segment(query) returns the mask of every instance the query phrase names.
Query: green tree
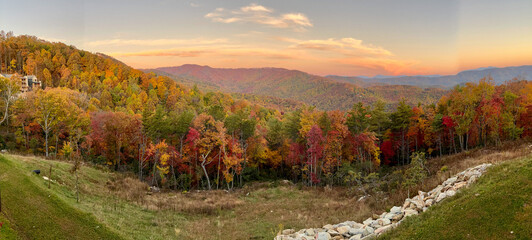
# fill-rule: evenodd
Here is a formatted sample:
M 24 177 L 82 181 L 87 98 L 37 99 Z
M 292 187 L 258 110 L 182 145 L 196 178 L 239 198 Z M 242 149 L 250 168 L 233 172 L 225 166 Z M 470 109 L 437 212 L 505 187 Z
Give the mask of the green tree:
M 426 178 L 428 173 L 426 166 L 425 167 L 426 162 L 425 153 L 423 152 L 416 152 L 412 154 L 412 158 L 411 162 L 409 166 L 406 170 L 404 174 L 404 180 L 402 184 L 408 191 L 408 197 L 410 197 L 410 192 L 411 188 L 415 186 Z
M 409 145 L 406 136 L 410 122 L 412 115 L 413 117 L 413 112 L 410 106 L 406 104 L 404 98 L 399 104 L 396 111 L 391 114 L 391 118 L 392 126 L 393 130 L 400 132 L 401 150 L 401 156 L 404 165 L 408 160 L 409 151 L 408 147 Z
M 348 113 L 348 115 L 346 123 L 350 131 L 354 134 L 358 134 L 364 132 L 368 129 L 369 125 L 369 120 L 371 116 L 369 112 L 363 104 L 363 103 L 359 102 L 355 104 L 354 104 L 352 108 Z

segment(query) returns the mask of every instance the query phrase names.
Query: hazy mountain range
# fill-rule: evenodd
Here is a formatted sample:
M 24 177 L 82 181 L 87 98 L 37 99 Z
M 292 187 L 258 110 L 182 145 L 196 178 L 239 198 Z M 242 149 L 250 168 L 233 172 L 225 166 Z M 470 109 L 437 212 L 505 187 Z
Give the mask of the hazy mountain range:
M 266 96 L 284 99 L 291 99 L 326 110 L 339 109 L 343 110 L 350 109 L 354 103 L 361 102 L 370 104 L 380 100 L 391 105 L 397 103 L 403 96 L 409 104 L 426 103 L 431 103 L 436 101 L 447 91 L 440 88 L 422 88 L 415 86 L 406 86 L 381 84 L 372 86 L 364 86 L 347 82 L 341 82 L 335 79 L 309 74 L 301 71 L 278 68 L 238 68 L 234 69 L 224 68 L 213 68 L 208 66 L 190 65 L 184 65 L 175 67 L 165 67 L 153 69 L 145 69 L 144 71 L 168 76 L 185 85 L 196 85 L 201 89 L 208 91 L 219 91 L 233 93 L 251 94 L 259 96 Z
M 458 84 L 477 81 L 490 75 L 496 85 L 515 78 L 532 80 L 532 66 L 507 67 L 503 68 L 489 67 L 463 71 L 455 75 L 387 76 L 364 77 L 360 76 L 350 77 L 333 75 L 324 77 L 310 74 L 301 71 L 278 68 L 211 68 L 213 67 L 188 64 L 174 67 L 164 67 L 153 69 L 145 69 L 144 71 L 168 76 L 185 85 L 195 85 L 206 91 L 218 91 L 259 96 L 265 98 L 292 100 L 315 106 L 323 110 L 348 109 L 356 102 L 361 102 L 370 104 L 380 100 L 388 104 L 392 107 L 403 98 L 410 104 L 427 103 L 432 103 L 436 101 L 450 88 Z
M 409 85 L 421 87 L 433 87 L 450 88 L 456 85 L 468 82 L 474 82 L 479 80 L 484 77 L 491 76 L 496 84 L 501 84 L 506 81 L 516 78 L 520 78 L 526 80 L 532 80 L 532 65 L 525 65 L 527 66 L 509 67 L 499 68 L 493 67 L 489 67 L 463 71 L 455 75 L 444 75 L 446 76 L 434 75 L 406 76 L 377 76 L 373 77 L 357 76 L 340 76 L 330 75 L 325 77 L 341 82 L 356 84 L 361 86 L 384 85 Z

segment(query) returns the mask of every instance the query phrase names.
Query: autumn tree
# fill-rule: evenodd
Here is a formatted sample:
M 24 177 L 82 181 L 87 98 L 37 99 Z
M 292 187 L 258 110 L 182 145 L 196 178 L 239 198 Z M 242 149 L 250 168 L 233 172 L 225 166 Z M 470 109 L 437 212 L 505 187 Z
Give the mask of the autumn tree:
M 49 137 L 51 132 L 55 130 L 58 125 L 64 121 L 66 113 L 64 107 L 67 103 L 65 96 L 61 95 L 60 92 L 52 90 L 45 90 L 43 91 L 38 91 L 33 99 L 33 104 L 35 117 L 36 121 L 41 127 L 45 135 L 45 148 L 46 156 L 49 157 Z
M 390 119 L 391 117 L 392 126 L 393 130 L 399 132 L 401 147 L 400 145 L 401 159 L 403 164 L 407 163 L 409 154 L 407 133 L 408 129 L 413 113 L 411 107 L 407 105 L 404 99 L 400 103 L 396 111 L 391 114 Z
M 319 170 L 320 163 L 323 153 L 323 143 L 324 139 L 323 134 L 321 130 L 318 125 L 313 125 L 307 133 L 306 138 L 307 136 L 307 145 L 308 161 L 307 165 L 308 169 L 308 182 L 309 186 L 315 185 L 320 182 L 319 175 L 321 169 Z
M 11 104 L 13 103 L 16 94 L 19 92 L 20 88 L 18 82 L 18 77 L 14 75 L 10 79 L 0 76 L 0 107 L 1 111 L 0 121 L 0 125 L 6 121 L 9 117 Z
M 207 181 L 207 186 L 210 191 L 211 185 L 209 174 L 207 170 L 207 166 L 215 159 L 213 155 L 215 148 L 222 148 L 226 145 L 225 138 L 225 129 L 222 122 L 215 121 L 213 117 L 209 115 L 203 113 L 196 117 L 192 124 L 193 128 L 199 133 L 199 137 L 196 141 L 196 143 L 201 161 L 200 165 L 203 170 L 205 177 Z
M 246 168 L 248 157 L 247 151 L 249 146 L 248 140 L 255 136 L 256 125 L 257 123 L 255 119 L 251 118 L 250 113 L 247 111 L 241 110 L 229 116 L 225 120 L 225 125 L 227 132 L 231 137 L 233 139 L 238 141 L 238 145 L 241 149 L 240 151 L 242 154 L 243 161 L 242 162 L 242 169 Z M 240 183 L 242 186 L 242 178 L 240 178 Z

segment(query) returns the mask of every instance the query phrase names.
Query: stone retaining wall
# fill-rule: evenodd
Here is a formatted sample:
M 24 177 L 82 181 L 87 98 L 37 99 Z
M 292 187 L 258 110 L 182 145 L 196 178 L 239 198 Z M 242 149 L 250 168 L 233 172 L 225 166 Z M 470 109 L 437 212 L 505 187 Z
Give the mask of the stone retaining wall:
M 294 229 L 285 229 L 273 240 L 327 240 L 331 239 L 338 240 L 349 240 L 372 239 L 381 234 L 395 227 L 399 224 L 407 217 L 425 211 L 431 206 L 440 202 L 444 199 L 455 195 L 458 190 L 471 184 L 477 180 L 486 170 L 492 164 L 483 164 L 478 166 L 470 168 L 448 179 L 440 185 L 428 192 L 419 191 L 417 196 L 406 200 L 402 206 L 395 206 L 391 208 L 389 212 L 385 212 L 375 219 L 371 218 L 366 219 L 363 223 L 359 223 L 352 221 L 348 221 L 334 225 L 328 224 L 320 228 L 315 228 L 303 229 L 296 232 Z

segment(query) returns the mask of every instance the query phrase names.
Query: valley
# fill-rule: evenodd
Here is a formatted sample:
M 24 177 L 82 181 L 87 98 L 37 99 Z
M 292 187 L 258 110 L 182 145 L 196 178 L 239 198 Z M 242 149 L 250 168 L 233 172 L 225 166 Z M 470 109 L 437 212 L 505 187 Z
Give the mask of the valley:
M 220 91 L 232 93 L 252 94 L 254 95 L 296 100 L 310 106 L 314 106 L 321 110 L 348 110 L 356 103 L 361 102 L 368 105 L 374 104 L 379 101 L 386 103 L 390 109 L 394 108 L 399 100 L 404 99 L 410 105 L 416 105 L 420 103 L 434 103 L 447 92 L 447 90 L 433 87 L 427 88 L 405 85 L 381 85 L 365 87 L 356 84 L 339 82 L 329 78 L 313 75 L 299 71 L 277 68 L 243 69 L 223 69 L 194 65 L 182 65 L 184 66 L 152 69 L 144 69 L 143 72 L 151 72 L 169 77 L 184 85 L 191 87 L 195 85 L 205 91 Z
M 144 240 L 343 240 L 420 239 L 532 239 L 532 62 L 531 0 L 441 1 L 318 1 L 314 0 L 268 1 L 164 0 L 24 1 L 0 2 L 0 240 L 111 239 Z

